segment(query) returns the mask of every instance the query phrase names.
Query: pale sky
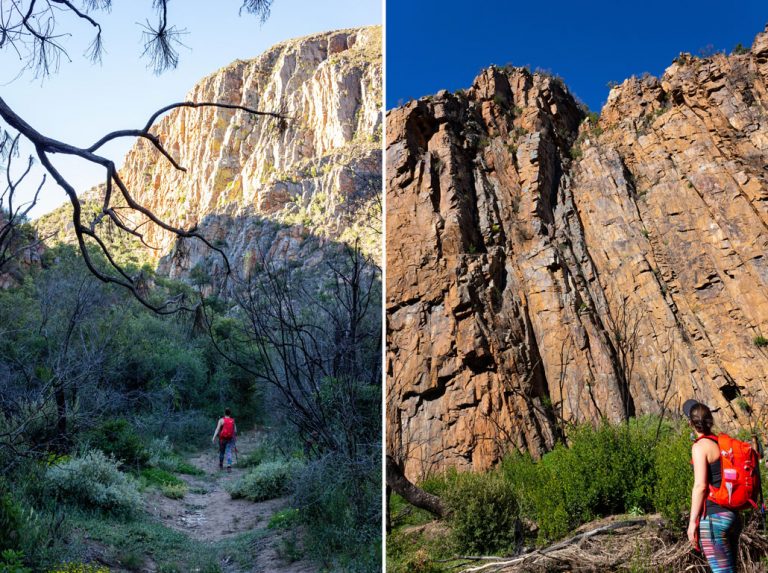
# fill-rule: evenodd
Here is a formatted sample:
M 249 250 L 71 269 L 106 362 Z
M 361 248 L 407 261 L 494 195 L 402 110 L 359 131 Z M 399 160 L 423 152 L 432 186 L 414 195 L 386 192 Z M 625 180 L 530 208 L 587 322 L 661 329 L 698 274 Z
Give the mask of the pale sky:
M 155 76 L 140 57 L 142 50 L 140 22 L 155 19 L 151 0 L 116 0 L 110 14 L 95 13 L 96 18 L 102 25 L 106 53 L 101 66 L 92 64 L 82 56 L 93 36 L 89 25 L 73 19 L 65 28 L 73 36 L 63 41 L 73 62 L 62 60 L 59 72 L 42 82 L 29 74 L 18 77 L 19 63 L 16 55 L 7 51 L 0 53 L 0 96 L 22 117 L 36 129 L 46 135 L 79 146 L 89 145 L 109 131 L 141 127 L 155 110 L 169 103 L 183 100 L 185 95 L 198 80 L 237 59 L 253 58 L 283 40 L 329 30 L 379 24 L 382 20 L 382 0 L 274 0 L 270 18 L 262 25 L 257 17 L 244 13 L 238 16 L 241 0 L 174 0 L 169 3 L 169 22 L 189 32 L 181 39 L 188 48 L 180 47 L 180 62 L 177 69 Z M 103 173 L 83 161 L 60 158 L 54 162 L 80 193 L 103 181 Z M 37 217 L 57 207 L 66 200 L 65 192 L 53 184 L 48 184 L 31 216 Z M 103 148 L 101 152 L 120 164 L 131 145 L 130 139 Z M 38 183 L 43 172 L 39 169 L 29 181 Z

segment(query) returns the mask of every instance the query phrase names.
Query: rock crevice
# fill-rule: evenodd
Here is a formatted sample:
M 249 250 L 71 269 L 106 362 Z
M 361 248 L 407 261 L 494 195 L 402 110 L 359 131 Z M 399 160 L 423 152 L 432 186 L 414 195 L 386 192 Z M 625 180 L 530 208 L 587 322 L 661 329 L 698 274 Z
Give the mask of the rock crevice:
M 538 456 L 560 440 L 566 423 L 673 411 L 691 395 L 721 409 L 719 421 L 726 430 L 753 425 L 768 416 L 765 392 L 768 357 L 754 338 L 768 331 L 768 232 L 768 91 L 768 32 L 758 36 L 750 53 L 699 59 L 682 53 L 660 78 L 631 78 L 613 89 L 598 119 L 585 111 L 559 79 L 517 68 L 488 68 L 462 93 L 441 92 L 389 112 L 387 140 L 387 291 L 388 445 L 414 480 L 445 466 L 486 468 L 510 450 L 525 449 Z

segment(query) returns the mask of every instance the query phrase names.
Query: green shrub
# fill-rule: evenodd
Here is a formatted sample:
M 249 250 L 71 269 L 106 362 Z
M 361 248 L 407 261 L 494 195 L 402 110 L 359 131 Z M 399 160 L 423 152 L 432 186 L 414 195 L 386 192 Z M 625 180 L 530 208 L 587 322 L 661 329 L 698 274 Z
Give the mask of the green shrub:
M 187 488 L 186 484 L 183 483 L 179 484 L 163 484 L 161 488 L 162 494 L 171 499 L 183 499 L 187 492 Z
M 583 156 L 583 151 L 579 145 L 575 144 L 570 148 L 569 152 L 572 159 L 577 160 L 582 158 Z
M 4 485 L 0 480 L 0 551 L 19 549 L 21 544 L 21 538 L 25 522 L 22 509 L 13 499 L 9 492 L 6 490 Z
M 150 442 L 146 449 L 148 458 L 147 461 L 148 465 L 170 471 L 174 471 L 178 457 L 174 454 L 172 445 L 169 441 L 167 435 L 161 439 L 155 439 Z
M 182 459 L 174 450 L 167 436 L 160 439 L 156 439 L 151 442 L 147 448 L 148 458 L 148 465 L 169 472 L 174 472 L 189 475 L 204 475 L 203 471 Z
M 582 426 L 572 430 L 570 447 L 560 445 L 536 462 L 528 456 L 516 455 L 505 460 L 502 466 L 506 479 L 510 481 L 521 505 L 522 513 L 537 523 L 542 541 L 561 537 L 580 524 L 600 516 L 627 512 L 631 507 L 644 511 L 650 509 L 655 479 L 653 447 L 655 427 L 651 419 L 638 419 L 627 424 L 613 425 L 606 422 L 597 427 Z
M 141 427 L 146 435 L 158 435 L 167 436 L 168 440 L 178 448 L 185 448 L 189 450 L 193 450 L 199 447 L 205 447 L 210 441 L 212 429 L 216 424 L 216 418 L 213 414 L 208 415 L 198 410 L 184 410 L 161 415 L 154 413 L 136 416 L 136 424 Z M 178 390 L 190 394 L 189 399 L 204 400 L 205 393 L 200 391 L 195 393 L 193 388 L 186 387 Z M 171 469 L 166 467 L 161 464 L 164 469 Z M 215 400 L 209 400 L 213 404 Z
M 303 557 L 303 554 L 298 542 L 295 533 L 282 539 L 277 549 L 278 556 L 284 561 L 291 563 L 297 561 Z
M 32 570 L 24 565 L 24 556 L 23 552 L 6 549 L 0 555 L 0 573 L 32 573 Z
M 294 501 L 298 508 L 301 521 L 305 526 L 304 546 L 310 556 L 320 561 L 332 564 L 329 570 L 355 572 L 382 571 L 381 542 L 381 476 L 379 456 L 373 453 L 356 459 L 350 459 L 340 454 L 330 454 L 309 463 L 299 469 L 295 478 Z
M 656 480 L 653 492 L 653 504 L 655 509 L 677 526 L 682 525 L 685 515 L 690 509 L 691 492 L 693 483 L 693 474 L 690 463 L 691 455 L 691 445 L 690 430 L 685 426 L 675 429 L 666 429 L 661 441 L 655 449 L 655 468 Z
M 184 485 L 183 481 L 174 475 L 167 471 L 159 468 L 143 468 L 140 473 L 141 480 L 145 485 L 160 487 L 167 485 L 180 486 Z
M 274 459 L 275 454 L 268 446 L 260 445 L 254 450 L 245 455 L 241 456 L 238 461 L 238 466 L 247 468 L 248 467 L 255 467 L 268 460 Z
M 280 497 L 289 493 L 291 479 L 297 466 L 296 462 L 283 460 L 263 463 L 249 472 L 233 485 L 227 487 L 232 499 L 243 498 L 256 502 Z
M 183 460 L 178 460 L 175 465 L 175 472 L 182 474 L 196 476 L 204 475 L 205 472 L 199 468 Z
M 99 450 L 90 450 L 81 456 L 73 458 L 59 465 L 50 467 L 45 474 L 46 485 L 53 495 L 64 502 L 71 503 L 87 509 L 96 509 L 115 514 L 130 515 L 138 512 L 141 502 L 134 478 L 119 471 L 117 463 L 114 459 L 108 457 Z
M 485 554 L 512 550 L 520 540 L 519 506 L 511 485 L 498 471 L 488 473 L 460 473 L 451 479 L 444 498 L 450 511 L 450 522 L 457 545 L 463 551 L 475 554 Z
M 135 430 L 125 419 L 108 420 L 87 434 L 87 441 L 90 446 L 97 449 L 127 465 L 140 467 L 146 464 L 150 458 L 150 454 L 142 443 Z
M 269 529 L 292 529 L 299 521 L 299 510 L 294 508 L 288 508 L 272 515 L 269 521 L 268 526 Z
M 768 338 L 765 337 L 761 335 L 759 335 L 753 338 L 753 344 L 759 348 L 763 348 L 767 346 L 768 346 Z
M 48 572 L 49 573 L 111 573 L 108 567 L 78 563 L 68 563 L 60 565 Z
M 740 42 L 736 44 L 736 45 L 733 49 L 732 54 L 737 55 L 741 55 L 746 54 L 750 52 L 749 48 L 746 47 Z

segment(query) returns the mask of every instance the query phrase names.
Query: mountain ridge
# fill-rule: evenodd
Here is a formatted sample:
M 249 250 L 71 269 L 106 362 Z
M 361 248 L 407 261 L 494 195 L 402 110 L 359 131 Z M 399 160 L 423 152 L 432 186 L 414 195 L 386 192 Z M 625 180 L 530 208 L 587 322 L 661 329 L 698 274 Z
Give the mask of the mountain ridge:
M 147 142 L 139 139 L 129 152 L 119 173 L 136 200 L 166 222 L 184 229 L 195 227 L 207 238 L 225 249 L 238 272 L 260 242 L 259 230 L 248 233 L 222 227 L 217 222 L 221 214 L 237 220 L 249 214 L 277 223 L 269 240 L 298 255 L 296 235 L 359 244 L 370 257 L 381 258 L 380 233 L 371 232 L 366 221 L 379 204 L 381 168 L 381 28 L 376 26 L 319 33 L 281 42 L 252 60 L 237 60 L 202 78 L 189 92 L 186 100 L 231 103 L 287 116 L 284 123 L 242 111 L 214 108 L 174 110 L 160 119 L 152 130 L 187 172 L 176 170 Z M 144 249 L 137 240 L 129 240 L 131 249 L 142 253 L 139 261 L 157 265 L 162 274 L 186 280 L 197 265 L 212 265 L 212 275 L 223 274 L 223 264 L 203 243 L 193 240 L 180 240 L 134 213 L 122 212 L 135 226 L 140 227 L 147 243 L 156 249 Z M 71 241 L 65 223 L 72 209 L 65 207 L 37 221 L 41 232 L 57 232 L 56 240 Z M 92 209 L 98 210 L 103 187 L 97 187 L 83 194 Z

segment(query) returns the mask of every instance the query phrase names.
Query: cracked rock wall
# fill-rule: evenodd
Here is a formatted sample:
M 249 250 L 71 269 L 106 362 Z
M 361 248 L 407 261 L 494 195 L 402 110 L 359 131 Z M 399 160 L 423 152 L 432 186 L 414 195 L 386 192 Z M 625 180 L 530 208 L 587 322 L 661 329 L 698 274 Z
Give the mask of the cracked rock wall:
M 598 119 L 585 113 L 559 79 L 516 68 L 488 68 L 465 93 L 440 93 L 389 112 L 387 120 L 387 438 L 389 451 L 405 462 L 406 472 L 413 479 L 446 467 L 485 469 L 513 448 L 539 455 L 554 445 L 565 423 L 675 411 L 691 395 L 723 410 L 717 418 L 727 430 L 765 421 L 768 354 L 754 340 L 768 333 L 768 92 L 768 33 L 762 33 L 747 54 L 698 59 L 682 53 L 660 78 L 632 78 L 613 89 Z

